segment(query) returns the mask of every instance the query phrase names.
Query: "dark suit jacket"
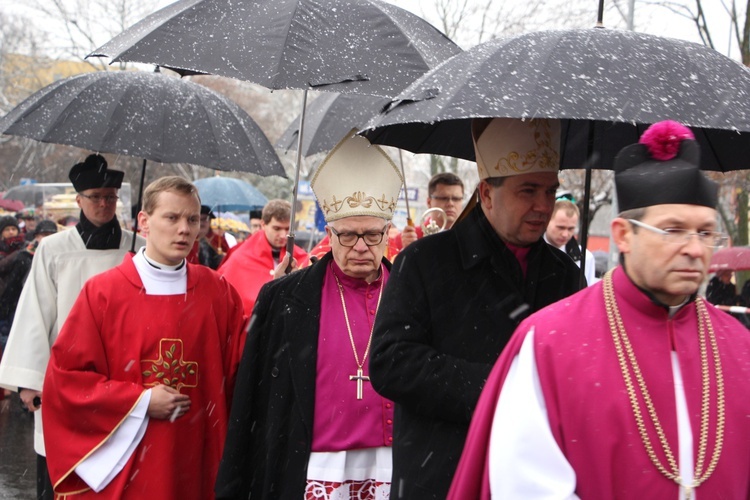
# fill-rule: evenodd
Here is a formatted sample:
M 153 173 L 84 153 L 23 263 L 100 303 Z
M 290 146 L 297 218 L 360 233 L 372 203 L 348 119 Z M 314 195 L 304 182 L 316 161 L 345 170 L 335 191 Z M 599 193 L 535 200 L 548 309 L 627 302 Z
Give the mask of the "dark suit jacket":
M 579 290 L 580 270 L 568 256 L 541 240 L 530 249 L 526 278 L 516 258 L 497 236 L 478 206 L 466 219 L 456 224 L 452 230 L 423 238 L 402 251 L 396 259 L 376 319 L 370 363 L 370 375 L 373 386 L 381 395 L 396 402 L 393 451 L 394 465 L 391 499 L 445 499 L 461 453 L 471 417 L 484 383 L 494 363 L 519 322 L 533 312 Z
M 333 257 L 330 252 L 313 265 L 283 278 L 267 283 L 261 290 L 255 305 L 235 388 L 226 443 L 216 485 L 217 498 L 248 499 L 280 499 L 300 500 L 304 495 L 308 462 L 311 450 L 316 380 L 316 368 L 322 285 L 327 266 Z M 390 262 L 383 260 L 384 264 L 390 269 Z

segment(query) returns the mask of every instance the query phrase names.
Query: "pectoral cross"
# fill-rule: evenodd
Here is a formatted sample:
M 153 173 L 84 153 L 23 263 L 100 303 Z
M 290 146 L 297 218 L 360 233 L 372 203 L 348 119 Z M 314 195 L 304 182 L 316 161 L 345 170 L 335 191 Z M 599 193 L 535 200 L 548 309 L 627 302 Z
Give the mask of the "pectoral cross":
M 691 486 L 690 485 L 686 485 L 684 486 L 685 490 L 685 500 L 691 500 L 692 496 L 692 492 L 693 490 Z
M 357 399 L 359 400 L 363 399 L 363 381 L 370 381 L 370 377 L 363 374 L 363 370 L 361 367 L 357 369 L 357 374 L 348 376 L 351 382 L 356 380 L 357 384 Z

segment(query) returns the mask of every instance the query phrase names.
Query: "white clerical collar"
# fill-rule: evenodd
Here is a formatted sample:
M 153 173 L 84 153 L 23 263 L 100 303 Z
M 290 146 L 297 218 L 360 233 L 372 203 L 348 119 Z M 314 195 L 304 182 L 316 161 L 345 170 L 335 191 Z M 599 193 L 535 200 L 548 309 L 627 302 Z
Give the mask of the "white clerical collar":
M 685 299 L 681 304 L 674 306 L 668 306 L 669 310 L 669 317 L 671 318 L 684 306 L 689 302 L 690 298 L 689 296 L 685 298 Z
M 144 286 L 147 295 L 170 295 L 185 294 L 187 287 L 187 268 L 185 261 L 175 266 L 171 266 L 159 263 L 150 258 L 145 255 L 145 247 L 142 247 L 136 254 L 133 259 L 134 264 Z

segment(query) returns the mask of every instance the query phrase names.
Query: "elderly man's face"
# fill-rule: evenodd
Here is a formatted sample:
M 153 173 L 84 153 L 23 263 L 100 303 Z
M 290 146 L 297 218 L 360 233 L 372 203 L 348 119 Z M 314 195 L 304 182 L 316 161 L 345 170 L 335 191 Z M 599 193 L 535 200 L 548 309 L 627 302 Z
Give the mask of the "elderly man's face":
M 381 218 L 372 216 L 351 216 L 330 223 L 326 227 L 326 231 L 330 239 L 331 248 L 334 260 L 346 275 L 371 282 L 377 279 L 381 263 L 387 244 L 387 238 L 385 234 L 390 224 Z M 340 238 L 346 240 L 354 235 L 364 235 L 372 241 L 377 240 L 377 234 L 383 238 L 377 245 L 368 246 L 362 237 L 356 239 L 354 246 L 350 247 L 341 244 Z
M 638 227 L 623 218 L 617 218 L 612 221 L 612 236 L 621 253 L 625 255 L 625 270 L 636 285 L 651 292 L 658 299 L 668 305 L 678 305 L 684 301 L 687 296 L 697 292 L 707 273 L 713 250 L 700 241 L 695 235 L 675 241 L 665 241 L 663 236 L 643 227 Z M 709 207 L 681 204 L 649 206 L 640 221 L 658 229 L 679 228 L 694 233 L 705 231 L 716 231 L 716 211 Z
M 540 239 L 546 230 L 554 207 L 556 190 L 559 186 L 557 173 L 543 172 L 506 177 L 501 186 L 495 187 L 484 181 L 480 181 L 479 190 L 483 210 L 492 227 L 504 242 L 523 247 L 531 245 Z

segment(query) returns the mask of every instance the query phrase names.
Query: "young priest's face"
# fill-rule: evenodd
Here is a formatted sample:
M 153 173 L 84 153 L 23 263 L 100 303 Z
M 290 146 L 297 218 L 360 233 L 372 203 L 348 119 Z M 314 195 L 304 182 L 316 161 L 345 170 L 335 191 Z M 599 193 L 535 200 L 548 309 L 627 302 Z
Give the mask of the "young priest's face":
M 200 227 L 200 203 L 197 197 L 171 191 L 163 191 L 158 196 L 156 206 L 151 215 L 139 212 L 139 225 L 147 236 L 146 256 L 159 263 L 172 266 L 180 264 L 192 248 Z

